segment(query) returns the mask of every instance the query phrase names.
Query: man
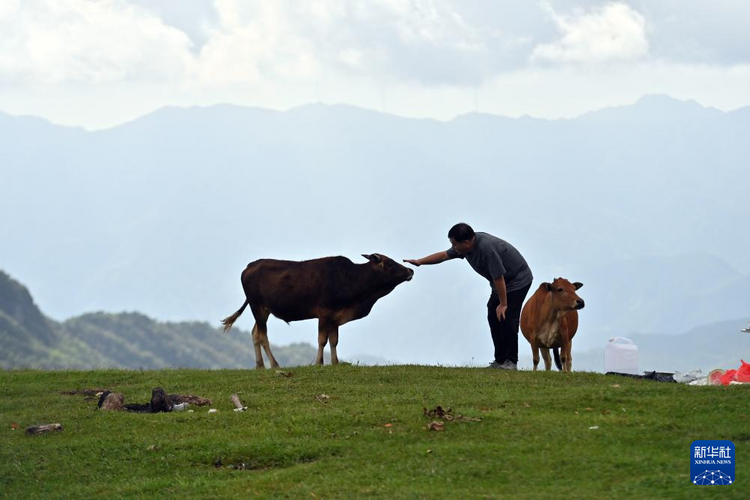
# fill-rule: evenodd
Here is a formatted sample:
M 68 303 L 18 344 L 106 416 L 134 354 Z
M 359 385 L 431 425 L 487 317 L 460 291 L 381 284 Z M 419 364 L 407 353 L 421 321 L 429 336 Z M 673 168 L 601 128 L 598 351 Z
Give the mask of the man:
M 488 320 L 494 347 L 494 360 L 489 367 L 510 370 L 517 370 L 519 320 L 523 303 L 533 280 L 532 272 L 520 252 L 508 242 L 484 232 L 475 232 L 468 224 L 460 223 L 451 228 L 448 235 L 452 248 L 418 259 L 405 259 L 404 262 L 417 266 L 437 264 L 456 258 L 465 258 L 476 272 L 489 281 L 492 291 L 488 304 Z

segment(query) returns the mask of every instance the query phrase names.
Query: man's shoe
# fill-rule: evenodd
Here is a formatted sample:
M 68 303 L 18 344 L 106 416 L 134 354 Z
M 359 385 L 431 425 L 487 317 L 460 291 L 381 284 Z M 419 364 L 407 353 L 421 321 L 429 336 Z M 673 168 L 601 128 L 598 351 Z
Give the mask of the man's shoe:
M 498 369 L 502 369 L 502 363 L 498 363 L 497 361 L 494 361 L 489 364 L 488 368 Z
M 512 371 L 517 371 L 517 364 L 511 361 L 506 361 L 500 365 L 499 366 L 500 369 Z

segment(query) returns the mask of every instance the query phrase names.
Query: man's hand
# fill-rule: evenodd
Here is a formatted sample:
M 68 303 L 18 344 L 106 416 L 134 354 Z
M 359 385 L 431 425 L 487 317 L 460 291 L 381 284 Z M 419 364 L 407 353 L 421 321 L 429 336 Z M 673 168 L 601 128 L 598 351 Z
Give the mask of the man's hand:
M 503 321 L 505 318 L 505 313 L 507 309 L 507 305 L 498 305 L 496 309 L 496 313 L 498 320 L 499 321 Z
M 404 259 L 403 262 L 411 264 L 417 267 L 418 267 L 422 264 L 419 261 L 419 259 Z

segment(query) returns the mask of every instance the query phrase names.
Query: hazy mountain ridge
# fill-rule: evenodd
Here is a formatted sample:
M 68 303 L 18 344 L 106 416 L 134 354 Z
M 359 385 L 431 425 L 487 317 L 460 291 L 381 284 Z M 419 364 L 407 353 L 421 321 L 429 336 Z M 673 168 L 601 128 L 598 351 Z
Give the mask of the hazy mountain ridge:
M 25 140 L 0 142 L 3 176 L 20 191 L 0 188 L 2 214 L 0 262 L 30 285 L 45 310 L 58 320 L 92 310 L 136 310 L 166 320 L 218 321 L 241 305 L 240 271 L 249 261 L 263 257 L 296 259 L 381 252 L 398 259 L 425 255 L 447 247 L 446 230 L 459 219 L 509 240 L 523 252 L 535 273 L 535 285 L 561 275 L 585 283 L 580 347 L 601 346 L 609 336 L 640 332 L 684 331 L 704 323 L 745 316 L 750 303 L 750 233 L 743 230 L 750 215 L 745 186 L 750 185 L 750 107 L 726 113 L 662 96 L 649 96 L 630 106 L 604 110 L 568 120 L 514 119 L 472 113 L 447 122 L 408 119 L 346 106 L 311 105 L 282 112 L 224 105 L 205 108 L 166 108 L 122 126 L 95 133 L 51 126 L 39 137 L 18 132 Z M 417 279 L 382 300 L 368 319 L 343 327 L 342 348 L 412 362 L 454 362 L 486 355 L 487 336 L 482 309 L 488 287 L 465 266 L 453 263 L 417 271 Z M 271 327 L 271 341 L 309 341 L 316 328 L 305 323 L 287 328 L 283 338 Z M 15 126 L 13 118 L 0 121 L 0 133 Z M 466 332 L 456 346 L 452 332 Z M 660 266 L 657 259 L 674 260 L 675 265 Z M 710 256 L 704 261 L 691 261 L 694 255 Z
M 737 369 L 742 359 L 750 363 L 750 334 L 741 332 L 742 328 L 747 325 L 748 317 L 741 319 L 724 321 L 703 325 L 679 335 L 644 335 L 635 333 L 627 336 L 638 346 L 639 366 L 640 371 L 663 371 L 667 372 L 680 371 L 684 373 L 697 368 L 701 369 L 707 375 L 711 369 Z M 604 371 L 604 348 L 581 352 L 573 352 L 574 370 Z
M 0 271 L 0 341 L 4 345 L 0 355 L 0 369 L 28 368 L 47 369 L 82 369 L 105 368 L 143 369 L 182 368 L 253 368 L 255 359 L 250 334 L 235 328 L 227 335 L 203 322 L 159 322 L 139 313 L 88 313 L 59 323 L 46 319 L 33 302 L 27 288 Z M 700 368 L 707 370 L 719 367 L 730 368 L 738 364 L 738 356 L 750 359 L 750 335 L 738 332 L 747 324 L 747 319 L 706 324 L 680 335 L 628 335 L 639 347 L 640 365 L 643 370 L 673 371 Z M 312 363 L 317 349 L 305 342 L 284 346 L 272 345 L 274 353 L 282 366 L 306 365 Z M 604 349 L 581 351 L 573 349 L 576 370 L 603 371 Z M 520 337 L 521 368 L 531 368 L 528 344 Z M 388 360 L 375 356 L 357 356 L 364 364 L 385 364 Z
M 108 368 L 143 369 L 156 369 L 173 367 L 192 368 L 250 368 L 256 365 L 251 337 L 247 332 L 237 329 L 225 334 L 205 323 L 165 323 L 156 321 L 138 313 L 88 313 L 60 323 L 47 319 L 35 305 L 27 288 L 0 271 L 0 340 L 4 347 L 0 352 L 0 368 L 77 369 Z M 295 344 L 287 346 L 273 346 L 274 354 L 283 366 L 292 366 L 312 363 L 317 350 L 308 344 Z

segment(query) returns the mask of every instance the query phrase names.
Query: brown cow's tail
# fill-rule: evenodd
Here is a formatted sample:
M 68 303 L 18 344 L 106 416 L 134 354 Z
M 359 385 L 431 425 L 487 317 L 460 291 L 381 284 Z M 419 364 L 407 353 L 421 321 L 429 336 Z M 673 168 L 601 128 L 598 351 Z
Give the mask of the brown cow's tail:
M 245 309 L 249 304 L 247 300 L 246 300 L 239 310 L 238 310 L 232 315 L 222 320 L 223 328 L 224 332 L 228 332 L 232 328 L 233 324 L 239 317 L 243 313 Z
M 563 371 L 561 360 L 559 354 L 559 348 L 553 348 L 553 351 L 555 364 L 559 371 Z

